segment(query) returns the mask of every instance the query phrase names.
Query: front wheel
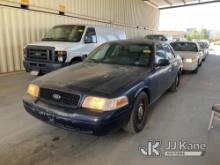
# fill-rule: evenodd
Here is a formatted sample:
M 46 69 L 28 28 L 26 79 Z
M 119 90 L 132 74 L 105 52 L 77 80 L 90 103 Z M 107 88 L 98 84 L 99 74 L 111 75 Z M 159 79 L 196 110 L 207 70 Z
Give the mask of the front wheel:
M 133 108 L 131 113 L 130 118 L 128 122 L 123 128 L 126 131 L 130 133 L 137 133 L 143 130 L 146 124 L 147 120 L 147 114 L 149 107 L 148 97 L 146 93 L 145 92 L 141 92 L 136 99 L 134 103 Z

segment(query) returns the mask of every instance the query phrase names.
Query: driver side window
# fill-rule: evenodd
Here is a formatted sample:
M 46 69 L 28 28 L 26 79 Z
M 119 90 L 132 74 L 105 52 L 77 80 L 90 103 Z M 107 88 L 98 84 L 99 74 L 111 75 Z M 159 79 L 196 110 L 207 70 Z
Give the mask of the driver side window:
M 156 65 L 158 63 L 160 59 L 168 59 L 167 56 L 166 52 L 163 47 L 162 45 L 157 45 L 156 48 L 155 61 Z
M 85 39 L 84 38 L 85 42 L 86 43 L 97 43 L 97 39 L 96 32 L 94 28 L 88 28 L 86 32 Z

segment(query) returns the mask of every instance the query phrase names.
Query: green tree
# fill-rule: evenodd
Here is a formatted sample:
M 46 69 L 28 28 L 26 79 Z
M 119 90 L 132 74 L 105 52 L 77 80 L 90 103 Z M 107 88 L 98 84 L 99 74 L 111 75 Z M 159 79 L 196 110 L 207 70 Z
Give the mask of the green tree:
M 208 40 L 209 38 L 209 33 L 207 29 L 203 29 L 197 30 L 199 29 L 194 29 L 193 31 L 188 33 L 185 35 L 186 39 L 190 40 L 194 39 L 198 39 L 199 40 L 204 39 Z

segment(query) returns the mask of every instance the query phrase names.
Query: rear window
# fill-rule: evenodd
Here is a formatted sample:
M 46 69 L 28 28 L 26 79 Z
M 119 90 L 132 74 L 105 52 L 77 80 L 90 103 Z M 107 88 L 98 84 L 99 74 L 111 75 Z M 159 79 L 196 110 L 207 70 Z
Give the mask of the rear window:
M 149 35 L 145 36 L 145 39 L 156 40 L 157 40 L 161 41 L 167 39 L 162 35 Z
M 173 42 L 175 43 L 171 43 L 171 45 L 175 51 L 187 51 L 198 52 L 198 49 L 196 44 L 195 43 L 185 42 Z
M 200 47 L 204 49 L 207 48 L 208 45 L 204 42 L 199 42 Z

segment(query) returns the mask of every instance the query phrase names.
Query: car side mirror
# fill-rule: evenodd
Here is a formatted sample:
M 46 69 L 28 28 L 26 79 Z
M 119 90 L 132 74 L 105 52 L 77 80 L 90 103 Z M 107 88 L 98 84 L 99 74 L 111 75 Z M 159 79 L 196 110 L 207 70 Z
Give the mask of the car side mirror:
M 167 59 L 160 59 L 158 63 L 157 62 L 156 66 L 166 66 L 170 64 L 170 61 Z

